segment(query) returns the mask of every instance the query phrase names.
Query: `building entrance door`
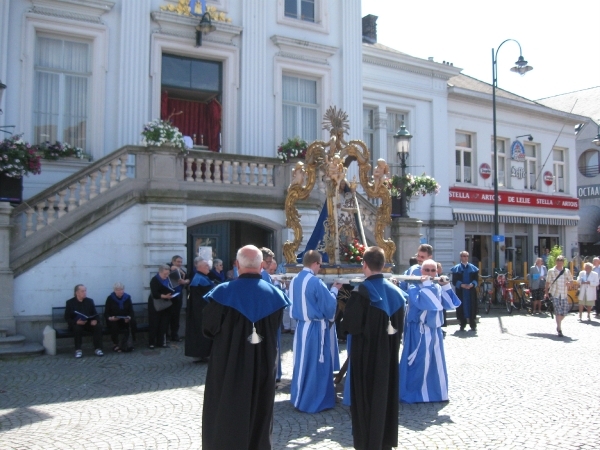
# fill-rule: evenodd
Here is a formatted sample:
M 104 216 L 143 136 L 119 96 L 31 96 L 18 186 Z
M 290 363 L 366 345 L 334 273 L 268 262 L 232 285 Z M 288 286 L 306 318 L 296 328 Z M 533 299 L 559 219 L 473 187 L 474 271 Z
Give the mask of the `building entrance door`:
M 187 245 L 188 253 L 187 257 L 189 273 L 193 273 L 193 260 L 198 255 L 199 247 L 212 247 L 212 258 L 217 258 L 223 260 L 224 271 L 231 269 L 236 256 L 237 251 L 241 246 L 252 244 L 259 248 L 266 247 L 273 249 L 274 243 L 274 234 L 273 230 L 259 226 L 253 223 L 238 221 L 215 221 L 197 225 L 188 229 L 188 241 Z

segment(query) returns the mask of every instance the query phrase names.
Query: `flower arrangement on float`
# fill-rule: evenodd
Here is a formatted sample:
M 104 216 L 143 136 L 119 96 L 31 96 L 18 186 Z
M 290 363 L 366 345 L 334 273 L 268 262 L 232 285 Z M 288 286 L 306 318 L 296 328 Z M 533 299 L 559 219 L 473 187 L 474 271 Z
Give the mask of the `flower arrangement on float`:
M 283 141 L 277 149 L 277 156 L 283 163 L 287 162 L 290 158 L 294 158 L 305 159 L 308 146 L 307 142 L 300 138 L 296 136 L 297 137 L 289 138 L 284 144 Z
M 352 242 L 346 245 L 342 245 L 340 249 L 340 259 L 345 262 L 357 264 L 361 264 L 363 260 L 364 253 L 366 249 L 365 245 L 360 243 L 359 239 L 354 239 Z

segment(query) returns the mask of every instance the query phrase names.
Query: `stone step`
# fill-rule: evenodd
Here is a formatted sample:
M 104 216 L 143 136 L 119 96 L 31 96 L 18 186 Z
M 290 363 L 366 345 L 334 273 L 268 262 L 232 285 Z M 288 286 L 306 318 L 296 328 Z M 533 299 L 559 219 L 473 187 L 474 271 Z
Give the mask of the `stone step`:
M 25 337 L 21 335 L 0 337 L 0 357 L 15 356 L 21 356 L 42 354 L 44 352 L 44 348 L 40 343 L 26 342 Z

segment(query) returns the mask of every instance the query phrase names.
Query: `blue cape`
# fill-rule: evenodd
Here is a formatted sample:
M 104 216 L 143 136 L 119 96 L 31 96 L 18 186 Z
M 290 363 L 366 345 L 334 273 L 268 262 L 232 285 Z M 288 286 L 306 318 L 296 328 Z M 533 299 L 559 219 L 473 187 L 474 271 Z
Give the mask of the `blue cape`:
M 209 301 L 213 300 L 223 305 L 237 310 L 249 320 L 254 323 L 266 317 L 280 309 L 287 307 L 290 303 L 286 295 L 276 287 L 269 283 L 263 280 L 259 274 L 243 274 L 238 279 L 223 283 L 213 289 L 204 296 L 205 300 Z
M 131 298 L 130 297 L 129 294 L 125 293 L 123 295 L 121 299 L 118 298 L 114 292 L 111 293 L 111 298 L 116 302 L 118 303 L 119 307 L 119 309 L 123 309 L 123 305 L 126 300 Z
M 368 291 L 371 301 L 371 305 L 384 311 L 390 317 L 399 309 L 404 307 L 406 300 L 406 294 L 398 287 L 384 279 L 382 275 L 374 275 L 365 280 L 362 284 Z
M 204 274 L 199 272 L 198 272 L 194 275 L 194 276 L 190 284 L 190 287 L 197 286 L 211 286 L 215 284 Z

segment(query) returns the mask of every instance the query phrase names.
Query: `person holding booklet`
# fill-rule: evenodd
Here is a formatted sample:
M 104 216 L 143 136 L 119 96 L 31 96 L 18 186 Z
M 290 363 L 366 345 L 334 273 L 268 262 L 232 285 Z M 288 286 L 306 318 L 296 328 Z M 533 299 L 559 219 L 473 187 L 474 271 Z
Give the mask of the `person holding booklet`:
M 183 288 L 189 284 L 191 280 L 187 279 L 186 272 L 183 266 L 183 258 L 178 255 L 174 255 L 170 264 L 170 270 L 169 279 L 173 288 L 179 295 L 172 297 L 172 307 L 169 308 L 170 312 L 169 324 L 168 324 L 170 340 L 174 342 L 181 342 L 182 340 L 179 335 L 181 309 L 182 309 Z
M 82 351 L 82 338 L 85 331 L 90 332 L 93 337 L 93 343 L 95 350 L 95 354 L 100 357 L 104 355 L 102 348 L 102 327 L 98 319 L 98 316 L 93 299 L 87 297 L 87 289 L 83 284 L 77 284 L 74 289 L 74 297 L 66 301 L 66 307 L 64 317 L 69 326 L 69 329 L 74 333 L 75 353 L 75 358 L 80 358 L 83 356 Z
M 170 317 L 171 317 L 172 300 L 180 295 L 176 292 L 169 278 L 171 270 L 170 265 L 161 265 L 157 274 L 151 279 L 150 286 L 151 292 L 148 301 L 148 306 L 149 322 L 150 328 L 148 338 L 150 349 L 154 349 L 156 344 L 164 348 L 168 348 L 166 341 L 166 335 Z
M 124 285 L 118 281 L 113 287 L 113 291 L 106 299 L 104 315 L 106 324 L 110 331 L 113 344 L 113 351 L 120 353 L 124 351 L 129 352 L 133 350 L 133 347 L 127 345 L 130 333 L 134 339 L 135 335 L 135 323 L 133 305 L 130 295 L 124 292 Z M 119 343 L 119 333 L 121 333 L 121 338 Z

